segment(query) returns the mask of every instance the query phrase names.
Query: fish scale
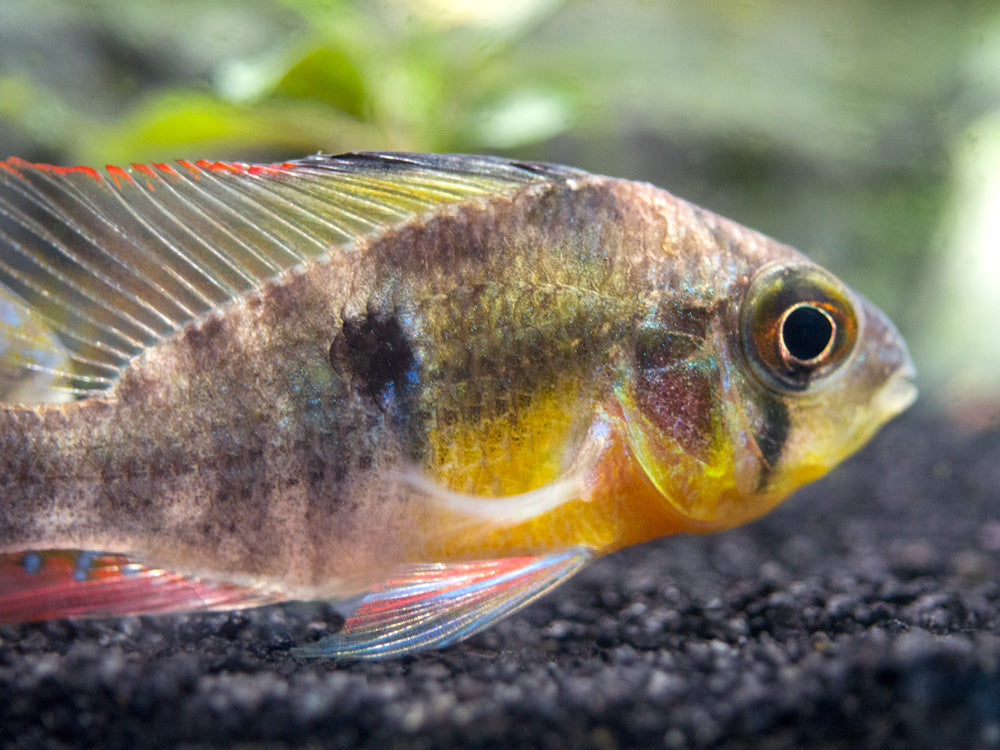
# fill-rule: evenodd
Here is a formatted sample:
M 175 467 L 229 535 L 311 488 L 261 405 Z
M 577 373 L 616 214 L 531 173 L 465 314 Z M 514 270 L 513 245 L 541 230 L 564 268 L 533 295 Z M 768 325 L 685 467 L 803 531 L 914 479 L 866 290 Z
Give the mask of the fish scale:
M 601 554 L 667 534 L 716 531 L 755 518 L 855 450 L 914 397 L 912 365 L 897 332 L 876 308 L 794 250 L 646 185 L 549 165 L 456 155 L 352 154 L 262 165 L 191 161 L 99 171 L 6 161 L 0 170 L 0 394 L 10 404 L 0 407 L 0 616 L 17 619 L 252 605 L 281 598 L 333 598 L 349 609 L 346 630 L 300 655 L 375 658 L 454 642 L 527 604 Z M 64 561 L 82 553 L 98 563 L 100 586 L 62 563 L 37 571 L 24 560 Z M 804 308 L 793 336 L 785 333 L 791 310 Z

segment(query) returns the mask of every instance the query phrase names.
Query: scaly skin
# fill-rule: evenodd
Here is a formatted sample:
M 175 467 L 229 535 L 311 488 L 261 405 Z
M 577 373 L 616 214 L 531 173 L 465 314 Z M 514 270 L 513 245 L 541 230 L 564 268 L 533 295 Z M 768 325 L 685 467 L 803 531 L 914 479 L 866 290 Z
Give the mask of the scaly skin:
M 469 200 L 273 279 L 256 292 L 134 359 L 109 396 L 72 404 L 0 411 L 0 550 L 68 547 L 130 553 L 150 564 L 224 580 L 278 588 L 292 596 L 346 596 L 376 583 L 396 564 L 534 553 L 580 544 L 607 551 L 680 530 L 703 531 L 730 526 L 766 511 L 792 488 L 777 466 L 766 469 L 781 491 L 764 487 L 758 440 L 775 414 L 794 425 L 794 411 L 772 409 L 768 395 L 744 372 L 739 343 L 739 302 L 755 270 L 769 261 L 806 262 L 797 252 L 645 185 L 595 177 L 524 188 L 511 198 Z M 471 524 L 399 479 L 413 469 L 448 491 L 501 498 L 545 487 L 571 472 L 580 478 L 578 497 L 527 520 Z M 653 336 L 664 366 L 651 375 L 636 364 L 642 336 Z M 699 487 L 694 514 L 670 501 Z M 671 461 L 672 470 L 650 474 L 649 461 Z M 659 437 L 653 449 L 635 442 L 639 434 Z

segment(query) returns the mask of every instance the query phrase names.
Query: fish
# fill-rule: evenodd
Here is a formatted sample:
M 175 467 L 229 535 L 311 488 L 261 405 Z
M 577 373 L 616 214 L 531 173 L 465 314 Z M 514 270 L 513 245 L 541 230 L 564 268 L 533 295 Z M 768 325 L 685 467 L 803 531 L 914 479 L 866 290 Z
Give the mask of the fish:
M 551 590 L 600 556 L 659 537 L 720 531 L 755 519 L 853 453 L 916 398 L 914 366 L 897 328 L 872 303 L 792 248 L 648 185 L 552 164 L 471 155 L 361 152 L 272 163 L 183 161 L 103 168 L 60 167 L 9 158 L 0 168 L 0 622 L 240 608 L 287 600 L 330 600 L 346 614 L 342 630 L 294 649 L 302 658 L 376 659 L 447 646 L 484 629 Z

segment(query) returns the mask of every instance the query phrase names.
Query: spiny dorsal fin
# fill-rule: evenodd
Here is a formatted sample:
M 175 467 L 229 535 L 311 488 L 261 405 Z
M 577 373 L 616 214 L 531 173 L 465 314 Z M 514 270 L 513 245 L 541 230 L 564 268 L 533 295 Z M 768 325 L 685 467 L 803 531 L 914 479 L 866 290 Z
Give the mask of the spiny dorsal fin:
M 334 157 L 318 156 L 272 165 L 198 161 L 106 168 L 103 172 L 85 167 L 62 168 L 11 159 L 0 163 L 0 298 L 14 309 L 25 310 L 56 337 L 55 350 L 66 353 L 55 365 L 32 365 L 32 378 L 42 372 L 50 388 L 86 396 L 110 388 L 128 362 L 141 351 L 213 309 L 244 294 L 284 270 L 449 203 L 511 192 L 532 182 L 546 182 L 581 174 L 568 168 L 461 155 L 359 153 Z M 0 355 L 13 380 L 29 366 L 4 353 L 25 348 L 6 343 L 0 330 Z

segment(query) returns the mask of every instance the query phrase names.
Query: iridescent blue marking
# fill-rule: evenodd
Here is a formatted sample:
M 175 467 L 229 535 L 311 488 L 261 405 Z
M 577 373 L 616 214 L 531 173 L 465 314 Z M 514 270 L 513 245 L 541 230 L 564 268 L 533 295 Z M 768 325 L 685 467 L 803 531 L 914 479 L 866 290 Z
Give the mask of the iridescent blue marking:
M 73 574 L 74 581 L 83 581 L 87 579 L 93 564 L 93 561 L 97 553 L 90 551 L 82 551 L 77 555 L 76 564 Z
M 22 565 L 25 572 L 30 575 L 34 575 L 40 572 L 42 565 L 41 557 L 36 553 L 25 553 L 22 559 Z
M 22 326 L 22 319 L 17 305 L 13 302 L 3 297 L 0 297 L 0 323 L 15 328 Z

